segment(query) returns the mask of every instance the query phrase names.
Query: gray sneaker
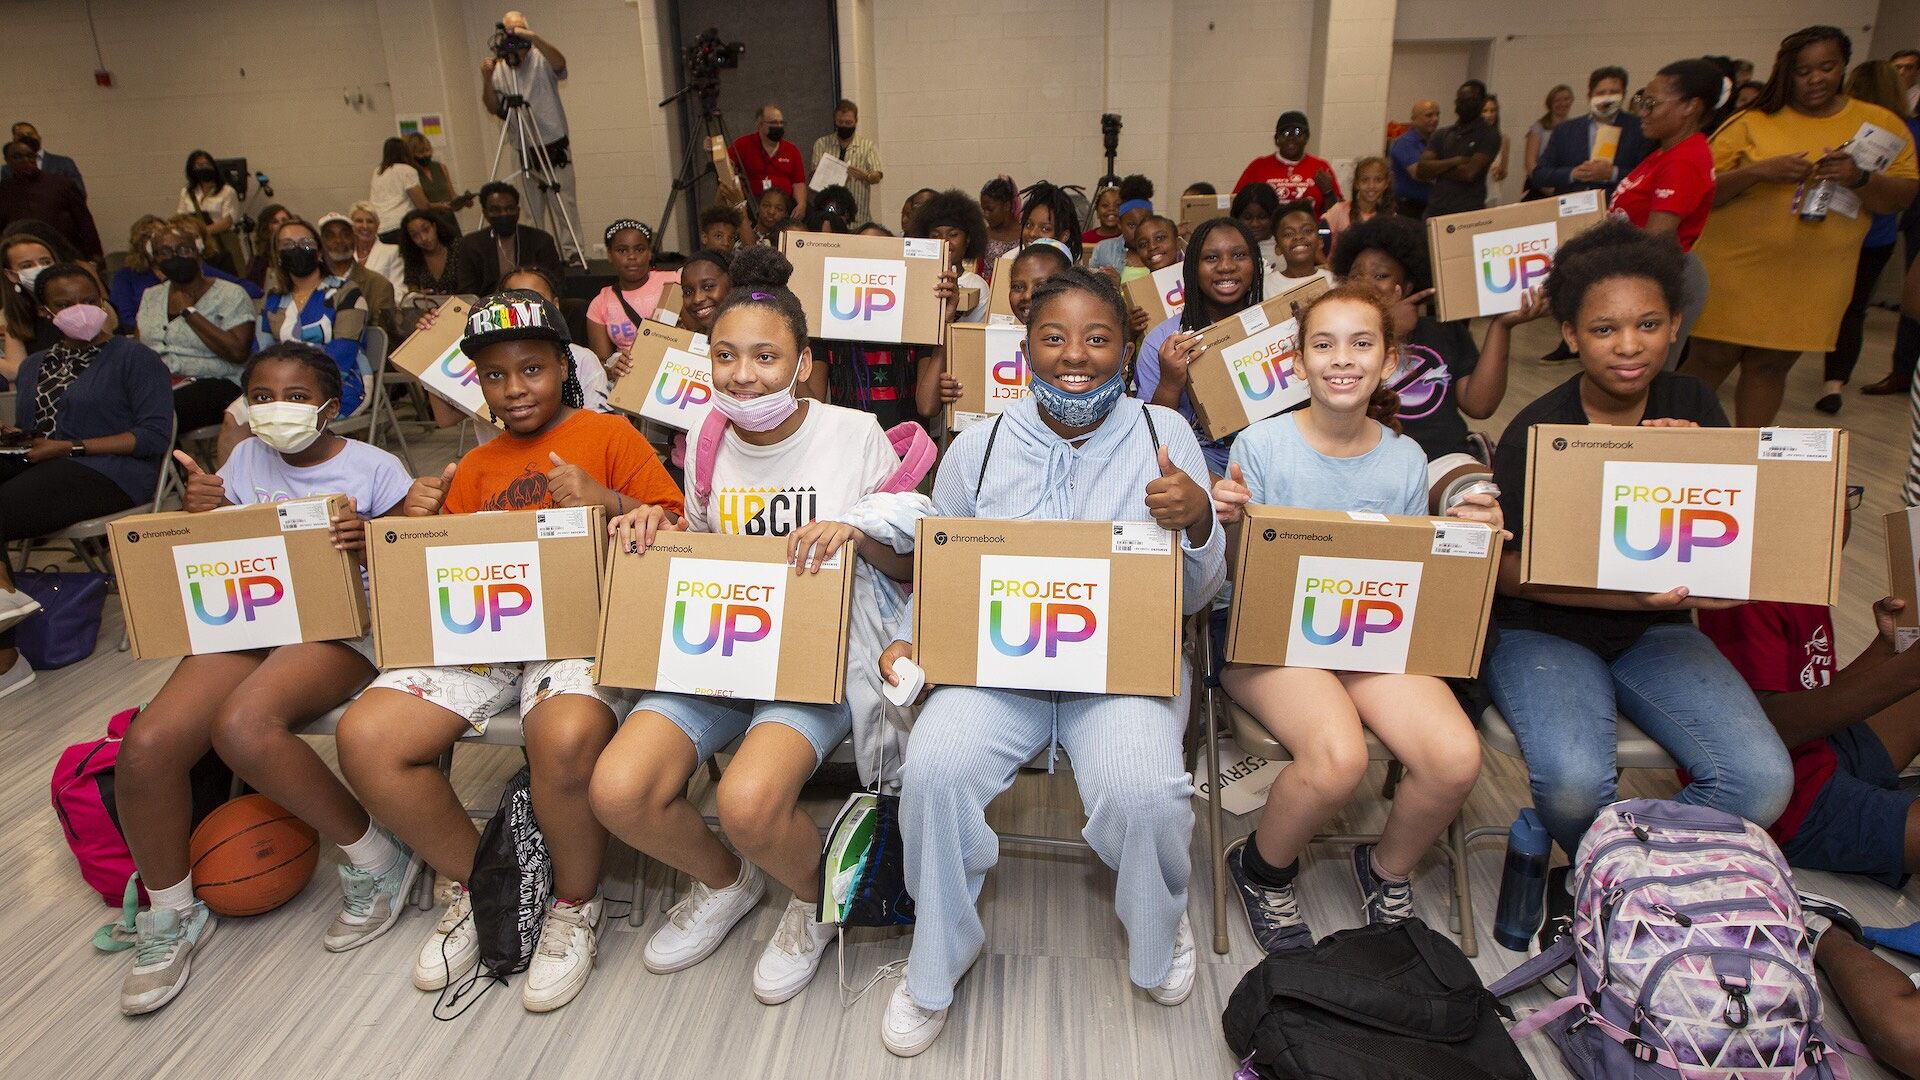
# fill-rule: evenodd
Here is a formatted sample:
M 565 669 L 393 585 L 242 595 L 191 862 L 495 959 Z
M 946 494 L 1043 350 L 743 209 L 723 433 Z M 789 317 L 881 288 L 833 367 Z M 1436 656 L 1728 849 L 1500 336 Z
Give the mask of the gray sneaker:
M 1279 888 L 1266 887 L 1252 881 L 1248 876 L 1243 863 L 1246 841 L 1242 840 L 1229 849 L 1225 859 L 1228 872 L 1248 918 L 1253 935 L 1263 951 L 1269 954 L 1284 950 L 1308 947 L 1313 943 L 1312 931 L 1298 910 L 1293 883 Z
M 1411 881 L 1387 882 L 1373 872 L 1372 857 L 1375 845 L 1367 844 L 1354 847 L 1352 858 L 1354 874 L 1363 899 L 1363 912 L 1369 925 L 1399 922 L 1414 916 Z
M 18 655 L 16 660 L 8 670 L 0 673 L 0 699 L 33 684 L 36 678 L 35 672 L 24 655 Z
M 210 937 L 218 921 L 203 904 L 197 900 L 185 911 L 167 908 L 142 912 L 136 916 L 136 940 L 133 966 L 123 982 L 120 1011 L 130 1016 L 153 1012 L 165 1006 L 184 989 L 189 977 L 192 956 Z
M 342 905 L 324 937 L 323 946 L 330 952 L 348 951 L 375 939 L 392 927 L 405 908 L 408 895 L 422 864 L 409 849 L 395 841 L 403 857 L 385 872 L 377 875 L 343 863 L 338 869 L 342 890 Z
M 23 591 L 0 589 L 0 631 L 9 628 L 42 609 L 40 603 Z

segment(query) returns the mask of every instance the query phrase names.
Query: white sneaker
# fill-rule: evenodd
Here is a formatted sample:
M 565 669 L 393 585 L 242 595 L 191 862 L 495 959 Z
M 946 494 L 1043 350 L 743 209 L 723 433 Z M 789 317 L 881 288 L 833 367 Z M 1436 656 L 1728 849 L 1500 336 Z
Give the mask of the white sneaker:
M 689 895 L 672 909 L 667 922 L 649 940 L 643 951 L 644 966 L 653 974 L 666 974 L 680 971 L 700 963 L 716 950 L 733 927 L 753 908 L 765 891 L 765 877 L 758 868 L 742 859 L 740 876 L 732 885 L 715 891 L 694 878 Z
M 23 591 L 0 589 L 0 631 L 9 628 L 42 609 L 41 604 Z
M 931 1010 L 923 1009 L 914 1002 L 903 977 L 890 997 L 883 1019 L 882 1039 L 886 1049 L 895 1056 L 904 1057 L 917 1056 L 928 1048 L 943 1030 L 948 1013 L 947 1009 Z
M 1194 988 L 1197 971 L 1197 958 L 1195 944 L 1189 918 L 1183 913 L 1177 926 L 1172 962 L 1168 974 L 1161 984 L 1148 990 L 1149 995 L 1162 1005 L 1173 1007 L 1185 1002 Z
M 789 1000 L 804 990 L 813 978 L 824 955 L 826 945 L 834 939 L 837 927 L 817 921 L 818 905 L 800 901 L 797 897 L 790 899 L 775 934 L 758 961 L 753 976 L 754 996 L 765 1005 L 777 1005 Z
M 358 947 L 382 935 L 393 926 L 405 908 L 407 899 L 422 864 L 407 848 L 396 841 L 401 856 L 383 873 L 376 874 L 353 867 L 349 862 L 337 867 L 342 889 L 342 906 L 323 939 L 323 945 L 329 952 L 344 952 Z
M 454 895 L 417 957 L 412 977 L 413 984 L 422 991 L 437 991 L 462 978 L 478 965 L 478 941 L 469 898 L 464 888 L 456 884 Z
M 530 1013 L 553 1011 L 569 1003 L 585 987 L 597 954 L 597 933 L 602 913 L 602 901 L 597 897 L 578 907 L 556 899 L 550 902 L 535 951 L 528 967 L 523 992 L 523 1005 Z
M 132 967 L 123 982 L 120 1006 L 124 1015 L 132 1016 L 153 1012 L 165 1006 L 183 990 L 189 978 L 192 955 L 209 940 L 218 921 L 201 901 L 195 900 L 187 910 L 160 908 L 139 913 L 135 919 L 137 936 Z
M 32 684 L 36 678 L 35 672 L 23 654 L 19 655 L 9 670 L 0 674 L 0 698 L 3 698 Z

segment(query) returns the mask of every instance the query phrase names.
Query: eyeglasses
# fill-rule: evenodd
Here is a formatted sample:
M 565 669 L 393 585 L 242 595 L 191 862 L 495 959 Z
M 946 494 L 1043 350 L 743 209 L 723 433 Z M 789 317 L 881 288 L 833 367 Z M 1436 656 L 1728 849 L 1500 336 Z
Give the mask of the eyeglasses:
M 1865 487 L 1861 485 L 1849 485 L 1846 489 L 1846 505 L 1848 510 L 1856 510 L 1860 508 L 1864 500 Z
M 1658 105 L 1674 103 L 1683 99 L 1677 97 L 1663 98 L 1643 94 L 1636 96 L 1633 102 L 1633 109 L 1637 112 L 1650 112 Z
M 169 246 L 155 246 L 152 250 L 153 259 L 160 260 L 178 256 L 194 256 L 198 254 L 198 247 L 192 244 L 181 244 Z
M 320 247 L 313 240 L 301 240 L 278 245 L 277 251 L 286 252 L 299 249 L 317 251 Z

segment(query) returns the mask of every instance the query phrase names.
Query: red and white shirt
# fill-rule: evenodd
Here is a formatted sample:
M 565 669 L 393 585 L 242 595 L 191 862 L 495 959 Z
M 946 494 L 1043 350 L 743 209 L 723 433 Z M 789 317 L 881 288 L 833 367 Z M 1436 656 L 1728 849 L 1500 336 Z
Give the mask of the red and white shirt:
M 1234 187 L 1235 194 L 1252 183 L 1265 183 L 1272 187 L 1282 204 L 1305 199 L 1313 203 L 1315 216 L 1323 215 L 1328 207 L 1343 200 L 1337 180 L 1328 161 L 1306 154 L 1298 162 L 1287 162 L 1274 153 L 1253 160 L 1245 169 Z M 1328 190 L 1324 194 L 1315 181 L 1315 176 L 1325 175 Z
M 1671 149 L 1655 149 L 1615 188 L 1611 209 L 1638 227 L 1644 229 L 1652 212 L 1668 212 L 1680 217 L 1676 237 L 1683 252 L 1690 249 L 1703 230 L 1711 208 L 1716 183 L 1713 156 L 1705 135 L 1696 132 Z

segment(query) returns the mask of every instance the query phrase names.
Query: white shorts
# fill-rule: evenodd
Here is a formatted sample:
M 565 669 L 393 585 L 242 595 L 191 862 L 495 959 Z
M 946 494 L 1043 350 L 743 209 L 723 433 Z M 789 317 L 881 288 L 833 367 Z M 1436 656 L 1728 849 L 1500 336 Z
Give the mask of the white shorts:
M 517 702 L 523 719 L 540 702 L 557 695 L 574 694 L 596 699 L 608 707 L 617 721 L 625 718 L 633 701 L 634 693 L 617 688 L 596 686 L 593 682 L 593 660 L 564 659 L 537 662 L 397 669 L 380 673 L 370 686 L 403 691 L 440 706 L 464 718 L 476 736 L 484 733 L 489 720 Z

